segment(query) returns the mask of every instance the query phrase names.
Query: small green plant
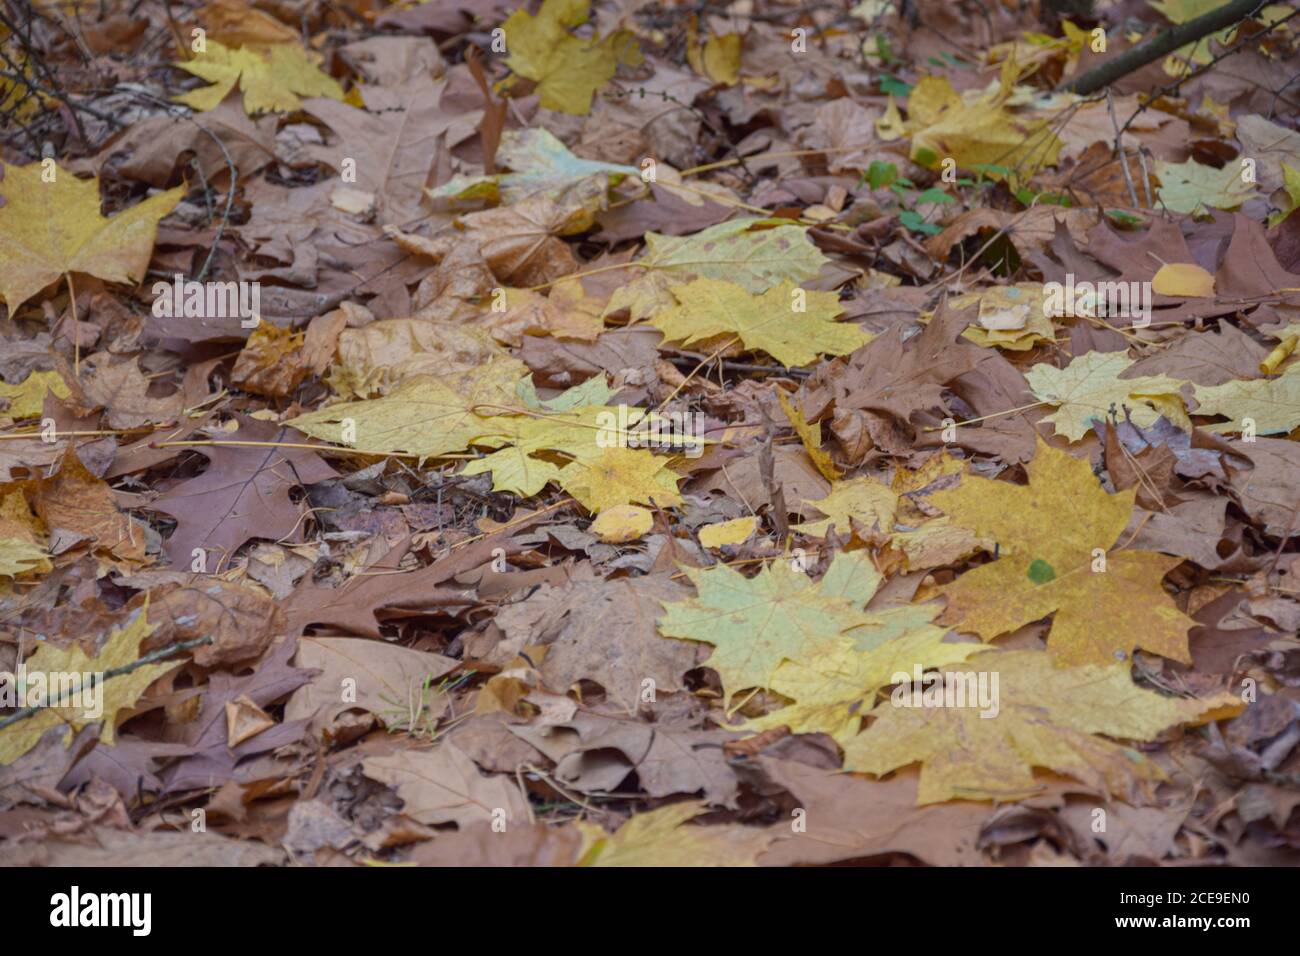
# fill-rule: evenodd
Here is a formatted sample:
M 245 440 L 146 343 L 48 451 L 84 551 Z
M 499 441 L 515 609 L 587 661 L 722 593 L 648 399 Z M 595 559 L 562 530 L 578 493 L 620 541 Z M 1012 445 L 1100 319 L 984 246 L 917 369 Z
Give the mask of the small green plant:
M 924 204 L 943 204 L 955 202 L 954 198 L 942 189 L 933 186 L 920 192 L 911 180 L 899 176 L 896 164 L 874 160 L 858 182 L 859 187 L 865 182 L 873 189 L 887 188 L 899 197 L 898 215 L 899 221 L 909 231 L 930 235 L 943 231 L 941 226 L 927 221 L 914 207 Z
M 381 700 L 391 706 L 379 713 L 390 733 L 404 732 L 411 736 L 435 738 L 437 726 L 446 708 L 439 699 L 448 695 L 471 679 L 476 672 L 471 670 L 453 678 L 444 678 L 435 685 L 433 675 L 426 675 L 418 685 L 411 688 L 406 701 L 397 701 L 381 694 Z

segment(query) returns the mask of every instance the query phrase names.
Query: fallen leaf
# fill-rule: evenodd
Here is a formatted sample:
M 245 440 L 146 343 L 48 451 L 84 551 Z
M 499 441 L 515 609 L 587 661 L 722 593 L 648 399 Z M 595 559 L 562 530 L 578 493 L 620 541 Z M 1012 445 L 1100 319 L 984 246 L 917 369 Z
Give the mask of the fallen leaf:
M 1221 415 L 1229 418 L 1229 422 L 1206 425 L 1206 430 L 1217 433 L 1240 432 L 1247 429 L 1248 419 L 1255 434 L 1265 435 L 1289 432 L 1300 424 L 1300 364 L 1291 364 L 1277 378 L 1231 381 L 1216 386 L 1197 386 L 1193 394 L 1198 404 L 1195 415 Z
M 203 571 L 214 572 L 228 566 L 236 550 L 253 537 L 294 541 L 303 539 L 304 508 L 290 499 L 290 489 L 335 477 L 337 473 L 313 452 L 302 448 L 284 447 L 289 436 L 285 428 L 243 417 L 238 430 L 227 440 L 257 442 L 254 446 L 220 445 L 195 447 L 210 462 L 205 472 L 180 484 L 149 503 L 148 508 L 173 516 L 178 526 L 163 546 L 174 567 L 188 567 L 201 560 Z
M 37 674 L 44 675 L 44 691 L 41 698 L 41 708 L 33 716 L 0 730 L 0 766 L 11 764 L 38 743 L 45 732 L 54 727 L 65 726 L 64 744 L 70 743 L 76 731 L 93 723 L 103 721 L 99 739 L 102 744 L 113 744 L 118 720 L 136 706 L 139 699 L 154 681 L 181 664 L 180 660 L 147 664 L 108 679 L 104 672 L 137 663 L 140 645 L 156 627 L 147 621 L 148 602 L 133 613 L 127 623 L 109 633 L 96 656 L 87 655 L 75 641 L 66 650 L 43 643 L 25 662 L 30 692 L 41 693 L 39 686 L 31 683 Z M 75 687 L 68 689 L 65 675 L 75 675 Z M 58 686 L 60 696 L 50 698 L 48 689 Z M 77 700 L 77 703 L 57 704 L 52 701 Z M 98 707 L 88 699 L 92 694 L 98 700 Z M 69 690 L 81 692 L 75 697 L 69 697 Z
M 592 97 L 614 74 L 620 62 L 635 65 L 641 58 L 635 42 L 627 31 L 618 31 L 588 40 L 574 36 L 569 30 L 586 22 L 588 17 L 588 0 L 544 0 L 537 15 L 531 15 L 523 8 L 516 10 L 502 25 L 509 53 L 506 62 L 515 73 L 537 82 L 542 107 L 582 116 L 590 111 Z
M 646 508 L 629 504 L 624 504 L 607 508 L 599 513 L 590 528 L 605 542 L 617 544 L 626 543 L 640 538 L 650 530 L 653 524 L 653 514 Z
M 840 554 L 819 582 L 791 566 L 791 559 L 779 559 L 762 568 L 757 575 L 749 579 L 727 565 L 685 570 L 697 590 L 697 597 L 665 603 L 665 613 L 657 625 L 664 636 L 712 644 L 715 650 L 704 664 L 718 672 L 728 695 L 749 687 L 769 687 L 783 661 L 805 659 L 852 628 L 871 623 L 873 618 L 862 608 L 880 582 L 880 576 L 861 552 L 850 555 Z
M 1036 456 L 1026 467 L 1030 482 L 1023 486 L 966 475 L 957 489 L 936 491 L 928 500 L 980 536 L 997 542 L 998 558 L 967 572 L 939 590 L 949 603 L 943 619 L 987 641 L 1054 613 L 1048 646 L 1054 664 L 1063 667 L 1127 660 L 1135 647 L 1183 662 L 1190 661 L 1186 635 L 1193 622 L 1180 612 L 1160 586 L 1162 577 L 1182 560 L 1150 552 L 1112 549 L 1128 523 L 1136 494 L 1133 489 L 1109 496 L 1092 473 L 1089 462 L 1040 442 Z M 1099 618 L 1107 622 L 1105 629 L 1095 626 Z
M 1093 352 L 1077 356 L 1063 370 L 1042 362 L 1034 366 L 1024 375 L 1036 398 L 1059 409 L 1043 419 L 1054 424 L 1055 432 L 1072 441 L 1078 441 L 1093 428 L 1093 421 L 1104 421 L 1113 412 L 1128 408 L 1134 422 L 1141 426 L 1151 426 L 1161 415 L 1173 422 L 1190 426 L 1179 391 L 1183 383 L 1164 375 L 1122 377 L 1134 363 L 1122 352 Z
M 41 162 L 23 166 L 9 166 L 0 184 L 0 195 L 6 200 L 0 207 L 0 292 L 11 315 L 44 287 L 71 273 L 92 275 L 109 282 L 133 283 L 143 278 L 153 249 L 158 221 L 170 213 L 183 196 L 182 186 L 152 197 L 109 219 L 100 214 L 99 180 L 81 180 L 54 164 L 47 175 Z
M 1206 298 L 1214 296 L 1214 276 L 1194 263 L 1165 263 L 1156 273 L 1152 280 L 1152 291 L 1156 294 L 1189 298 Z
M 579 865 L 602 867 L 629 866 L 756 866 L 755 858 L 776 838 L 771 831 L 732 824 L 697 827 L 687 826 L 688 822 L 703 811 L 703 803 L 686 802 L 635 815 L 612 834 L 607 834 L 598 826 L 582 822 L 577 824 L 584 838 Z
M 1236 209 L 1255 192 L 1255 184 L 1244 180 L 1239 166 L 1229 162 L 1222 169 L 1206 166 L 1190 159 L 1182 163 L 1157 162 L 1155 172 L 1162 184 L 1159 190 L 1160 200 L 1170 211 L 1189 214 L 1204 213 L 1208 208 L 1225 209 Z
M 479 822 L 524 825 L 529 819 L 529 812 L 516 782 L 506 776 L 484 776 L 466 755 L 451 743 L 444 742 L 432 750 L 404 750 L 388 756 L 368 758 L 362 762 L 362 772 L 372 779 L 392 786 L 404 803 L 404 813 L 418 822 L 428 825 L 452 822 L 463 828 Z
M 688 284 L 676 286 L 671 290 L 679 305 L 655 315 L 650 321 L 670 341 L 679 341 L 688 346 L 723 335 L 735 335 L 747 349 L 765 351 L 783 364 L 794 367 L 810 364 L 822 353 L 837 355 L 851 352 L 870 341 L 868 335 L 854 325 L 833 322 L 842 309 L 835 293 L 806 292 L 787 281 L 756 297 L 732 282 L 701 278 Z M 808 311 L 799 310 L 799 295 L 804 297 Z
M 757 528 L 757 517 L 749 516 L 708 525 L 699 530 L 699 540 L 705 547 L 716 548 L 738 545 L 752 537 Z
M 966 661 L 960 671 L 998 675 L 999 716 L 988 720 L 974 707 L 876 705 L 873 724 L 845 746 L 845 770 L 882 774 L 912 763 L 922 764 L 917 803 L 923 805 L 954 799 L 1010 801 L 1022 798 L 1038 789 L 1032 769 L 1039 766 L 1077 779 L 1088 785 L 1132 802 L 1140 785 L 1165 779 L 1159 767 L 1136 750 L 1105 739 L 1147 741 L 1174 724 L 1195 719 L 1226 702 L 1165 697 L 1132 684 L 1128 666 L 1085 664 L 1062 670 L 1042 651 L 990 651 Z M 1239 708 L 1241 700 L 1222 694 Z M 940 673 L 958 672 L 952 666 Z
M 47 372 L 32 372 L 20 383 L 12 386 L 0 380 L 0 400 L 5 400 L 8 404 L 4 411 L 12 419 L 19 420 L 41 416 L 46 395 L 51 394 L 60 399 L 69 398 L 70 391 L 57 370 Z
M 199 112 L 211 110 L 218 106 L 237 85 L 244 95 L 244 108 L 250 115 L 265 112 L 293 112 L 302 108 L 301 96 L 322 96 L 343 100 L 343 91 L 337 81 L 320 71 L 297 43 L 278 43 L 268 46 L 231 49 L 210 38 L 204 51 L 187 60 L 178 61 L 175 66 L 214 84 L 174 97 Z
M 421 730 L 429 718 L 438 719 L 436 681 L 460 666 L 459 662 L 445 657 L 373 640 L 349 638 L 302 637 L 299 641 L 295 660 L 298 666 L 320 671 L 319 675 L 293 693 L 285 708 L 285 720 L 307 720 L 311 733 L 337 735 L 339 718 L 351 709 L 368 711 L 393 730 Z

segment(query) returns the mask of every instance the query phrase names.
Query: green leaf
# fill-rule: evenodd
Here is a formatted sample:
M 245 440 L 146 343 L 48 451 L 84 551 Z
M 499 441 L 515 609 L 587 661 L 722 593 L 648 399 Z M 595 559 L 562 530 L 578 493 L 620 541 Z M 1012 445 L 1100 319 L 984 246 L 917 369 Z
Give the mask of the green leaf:
M 936 224 L 925 221 L 919 214 L 912 210 L 904 210 L 899 213 L 899 221 L 903 226 L 911 231 L 933 235 L 941 232 L 942 228 Z
M 898 171 L 896 164 L 874 160 L 870 165 L 866 174 L 867 180 L 872 189 L 890 186 L 897 178 Z
M 905 82 L 889 74 L 882 74 L 879 80 L 880 89 L 883 94 L 892 94 L 897 97 L 905 97 L 909 95 L 913 89 L 912 85 Z
M 936 187 L 931 187 L 918 195 L 914 201 L 915 206 L 925 203 L 939 204 L 954 203 L 955 199 L 945 191 Z

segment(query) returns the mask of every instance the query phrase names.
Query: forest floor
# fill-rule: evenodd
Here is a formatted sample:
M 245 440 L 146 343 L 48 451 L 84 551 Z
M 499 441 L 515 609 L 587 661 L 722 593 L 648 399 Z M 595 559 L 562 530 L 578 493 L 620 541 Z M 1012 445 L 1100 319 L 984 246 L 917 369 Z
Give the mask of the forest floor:
M 822 865 L 1280 864 L 1300 856 L 1300 130 L 1300 15 L 1274 4 L 1082 96 L 1070 82 L 1222 0 L 709 2 L 453 0 L 388 5 L 382 0 L 0 0 L 0 862 L 22 865 Z

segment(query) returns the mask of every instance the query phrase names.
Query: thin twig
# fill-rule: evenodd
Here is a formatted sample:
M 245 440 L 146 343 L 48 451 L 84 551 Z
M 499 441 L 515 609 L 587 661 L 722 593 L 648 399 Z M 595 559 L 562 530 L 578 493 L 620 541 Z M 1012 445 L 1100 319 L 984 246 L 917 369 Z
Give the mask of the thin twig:
M 132 663 L 103 672 L 103 681 L 134 671 L 147 664 L 154 663 L 175 653 L 192 649 L 199 646 L 213 643 L 214 637 L 210 635 L 188 641 L 176 643 L 149 653 Z M 60 706 L 60 702 L 26 707 L 0 719 L 0 731 L 45 709 Z

